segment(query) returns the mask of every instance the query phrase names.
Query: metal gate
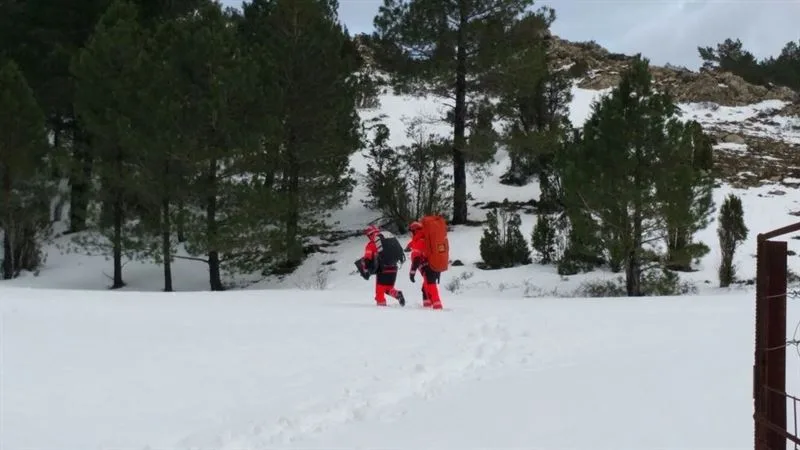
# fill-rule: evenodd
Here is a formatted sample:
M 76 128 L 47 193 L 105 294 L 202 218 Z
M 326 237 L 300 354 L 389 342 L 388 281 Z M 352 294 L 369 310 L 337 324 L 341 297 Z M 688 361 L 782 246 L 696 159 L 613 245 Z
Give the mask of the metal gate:
M 798 439 L 798 420 L 797 415 L 800 399 L 786 393 L 786 347 L 791 344 L 797 345 L 796 341 L 787 340 L 787 281 L 787 242 L 769 240 L 789 233 L 800 231 L 800 222 L 758 235 L 757 243 L 756 312 L 755 323 L 755 349 L 753 373 L 754 423 L 754 450 L 783 450 L 789 448 L 800 449 L 800 439 Z M 787 413 L 791 413 L 792 426 L 787 427 Z

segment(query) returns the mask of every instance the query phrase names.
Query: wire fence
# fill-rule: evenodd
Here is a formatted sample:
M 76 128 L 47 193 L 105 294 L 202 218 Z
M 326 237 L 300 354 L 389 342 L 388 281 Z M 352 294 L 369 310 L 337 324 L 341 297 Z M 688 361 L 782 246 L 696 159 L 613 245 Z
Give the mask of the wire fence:
M 800 322 L 794 324 L 792 336 L 788 336 L 787 299 L 800 299 L 800 289 L 788 289 L 787 241 L 770 241 L 769 239 L 792 232 L 800 231 L 800 222 L 758 236 L 756 299 L 755 348 L 753 372 L 754 424 L 754 449 L 759 450 L 800 449 L 800 415 L 800 398 L 787 393 L 787 349 L 793 346 L 793 363 L 800 367 Z

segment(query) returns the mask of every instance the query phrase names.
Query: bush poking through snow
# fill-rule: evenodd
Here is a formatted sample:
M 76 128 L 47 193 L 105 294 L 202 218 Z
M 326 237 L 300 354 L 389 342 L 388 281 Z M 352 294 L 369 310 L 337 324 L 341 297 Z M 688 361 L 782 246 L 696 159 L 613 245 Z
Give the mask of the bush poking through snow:
M 681 281 L 679 276 L 675 272 L 665 269 L 660 271 L 652 270 L 643 274 L 641 281 L 642 296 L 674 296 L 692 294 L 697 293 L 697 287 L 691 283 Z M 585 282 L 581 284 L 574 294 L 577 297 L 622 297 L 627 296 L 626 281 L 622 276 L 614 280 L 602 280 Z
M 627 295 L 624 281 L 621 277 L 614 280 L 604 280 L 588 281 L 581 284 L 575 292 L 575 297 L 622 297 Z
M 521 221 L 518 213 L 508 211 L 505 207 L 487 212 L 487 225 L 484 229 L 480 244 L 480 253 L 483 261 L 482 268 L 491 269 L 508 268 L 532 263 L 529 246 L 520 229 Z
M 717 232 L 719 239 L 721 255 L 721 262 L 719 268 L 719 279 L 720 287 L 727 287 L 735 281 L 735 267 L 733 263 L 733 259 L 736 249 L 746 238 L 749 231 L 744 222 L 742 202 L 740 198 L 733 194 L 729 194 L 720 209 Z
M 323 267 L 319 267 L 310 277 L 305 283 L 298 287 L 302 289 L 309 290 L 323 290 L 327 289 L 329 282 L 329 271 Z
M 452 293 L 460 293 L 463 289 L 463 281 L 470 279 L 474 275 L 473 272 L 463 272 L 456 277 L 450 280 L 445 286 L 446 290 Z
M 446 172 L 446 166 L 451 150 L 447 140 L 425 132 L 420 120 L 412 122 L 407 129 L 407 136 L 413 140 L 411 145 L 394 148 L 388 145 L 390 134 L 388 127 L 380 122 L 371 126 L 370 130 L 374 130 L 373 139 L 367 144 L 369 161 L 366 184 L 370 197 L 362 203 L 367 207 L 381 212 L 386 219 L 390 219 L 397 229 L 404 230 L 411 221 L 428 214 L 439 213 L 446 210 L 452 199 L 451 178 Z

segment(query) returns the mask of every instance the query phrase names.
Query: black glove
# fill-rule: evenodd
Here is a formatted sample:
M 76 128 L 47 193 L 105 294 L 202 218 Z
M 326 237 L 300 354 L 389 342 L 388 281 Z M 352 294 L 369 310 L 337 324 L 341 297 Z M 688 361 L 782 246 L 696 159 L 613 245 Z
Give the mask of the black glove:
M 415 272 L 410 272 L 409 274 L 409 278 L 412 283 L 415 283 Z

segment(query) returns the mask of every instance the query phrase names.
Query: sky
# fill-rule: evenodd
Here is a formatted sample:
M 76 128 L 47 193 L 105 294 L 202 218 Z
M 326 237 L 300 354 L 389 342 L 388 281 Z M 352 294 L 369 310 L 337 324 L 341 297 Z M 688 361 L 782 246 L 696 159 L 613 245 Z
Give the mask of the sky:
M 534 6 L 548 6 L 555 9 L 557 19 L 552 28 L 553 33 L 562 38 L 573 41 L 594 40 L 610 51 L 628 54 L 640 53 L 657 65 L 669 63 L 697 69 L 702 62 L 698 55 L 697 46 L 714 46 L 728 38 L 741 39 L 745 48 L 760 58 L 776 55 L 788 41 L 800 41 L 800 0 L 539 0 Z M 352 34 L 371 31 L 373 18 L 384 0 L 340 0 L 339 17 Z M 239 7 L 243 0 L 221 0 L 226 5 Z

